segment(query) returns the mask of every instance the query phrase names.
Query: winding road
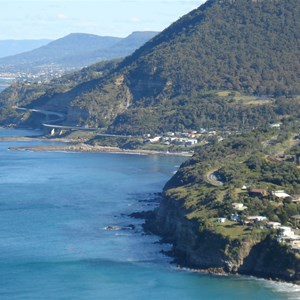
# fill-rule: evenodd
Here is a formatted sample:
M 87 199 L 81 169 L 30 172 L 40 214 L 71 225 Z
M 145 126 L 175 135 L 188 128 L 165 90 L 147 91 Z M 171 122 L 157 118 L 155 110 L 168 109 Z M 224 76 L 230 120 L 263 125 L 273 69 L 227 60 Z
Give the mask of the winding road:
M 224 183 L 219 180 L 218 179 L 216 173 L 217 171 L 215 170 L 211 172 L 210 171 L 207 175 L 206 173 L 206 180 L 211 184 L 214 186 L 215 186 L 219 187 L 224 185 Z

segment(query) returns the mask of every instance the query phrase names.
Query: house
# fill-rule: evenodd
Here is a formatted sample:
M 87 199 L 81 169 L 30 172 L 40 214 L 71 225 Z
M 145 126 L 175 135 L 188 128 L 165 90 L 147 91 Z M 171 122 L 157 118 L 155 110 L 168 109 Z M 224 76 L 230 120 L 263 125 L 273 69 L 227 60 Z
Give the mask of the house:
M 170 141 L 170 138 L 168 137 L 163 137 L 162 136 L 161 141 L 164 142 Z
M 225 223 L 227 219 L 223 217 L 224 218 L 217 218 L 217 222 L 220 223 Z
M 241 220 L 240 216 L 237 214 L 231 214 L 230 216 L 230 220 L 237 222 L 240 222 Z
M 252 189 L 249 191 L 249 195 L 252 197 L 266 197 L 270 194 L 264 189 Z
M 186 137 L 190 136 L 189 135 L 189 132 L 183 132 L 182 131 L 181 136 Z
M 288 194 L 284 192 L 286 191 L 282 190 L 276 190 L 278 191 L 273 191 L 272 194 L 273 195 L 278 198 L 283 198 L 281 199 L 292 197 Z
M 162 136 L 157 136 L 148 140 L 152 143 L 158 143 L 160 141 L 161 137 Z
M 249 221 L 256 222 L 254 221 L 258 222 L 265 221 L 267 220 L 267 217 L 263 216 L 248 216 L 247 219 Z
M 280 123 L 275 123 L 270 125 L 271 128 L 275 128 L 279 129 L 280 128 L 282 124 Z
M 186 142 L 186 146 L 192 146 L 198 143 L 198 140 L 196 139 L 188 139 Z
M 279 229 L 281 227 L 281 223 L 277 222 L 271 222 L 271 221 L 267 223 L 267 227 L 273 229 Z
M 200 134 L 204 134 L 206 131 L 206 129 L 202 128 L 200 128 L 200 132 L 199 130 Z
M 175 134 L 174 132 L 173 132 L 167 132 L 167 136 L 171 137 L 176 135 Z
M 245 207 L 243 203 L 232 203 L 233 210 L 234 209 L 240 211 L 242 211 L 248 208 L 246 206 Z
M 276 123 L 272 124 L 269 125 L 271 129 L 272 128 L 280 129 L 281 125 L 281 123 Z
M 295 233 L 293 231 L 291 227 L 285 226 L 281 226 L 279 229 L 279 233 L 278 233 L 280 237 L 294 238 L 295 237 Z
M 296 249 L 299 250 L 300 248 L 300 240 L 293 240 L 291 243 L 292 249 Z
M 214 136 L 218 133 L 215 131 L 209 131 L 208 134 L 210 136 Z
M 291 227 L 285 226 L 281 226 L 279 229 L 277 237 L 277 241 L 281 243 L 289 243 L 289 245 L 293 248 L 297 248 L 300 243 L 300 236 L 296 235 L 292 229 Z
M 300 202 L 300 195 L 291 195 L 292 201 L 293 202 Z

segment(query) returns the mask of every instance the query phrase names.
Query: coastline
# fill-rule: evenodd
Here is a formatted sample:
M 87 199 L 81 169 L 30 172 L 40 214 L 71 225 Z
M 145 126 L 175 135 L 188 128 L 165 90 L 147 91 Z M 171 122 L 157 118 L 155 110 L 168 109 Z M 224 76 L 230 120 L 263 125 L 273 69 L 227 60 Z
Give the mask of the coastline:
M 43 138 L 17 137 L 10 137 L 6 138 L 1 138 L 0 141 L 37 141 L 56 142 L 65 143 L 69 145 L 60 145 L 52 146 L 54 145 L 44 146 L 13 146 L 8 148 L 9 150 L 16 151 L 23 151 L 46 152 L 86 152 L 105 153 L 122 154 L 145 155 L 153 155 L 176 156 L 191 157 L 194 153 L 186 152 L 166 152 L 150 150 L 132 149 L 122 149 L 117 147 L 99 146 L 95 146 L 83 143 L 83 142 L 78 143 L 68 139 L 47 139 Z

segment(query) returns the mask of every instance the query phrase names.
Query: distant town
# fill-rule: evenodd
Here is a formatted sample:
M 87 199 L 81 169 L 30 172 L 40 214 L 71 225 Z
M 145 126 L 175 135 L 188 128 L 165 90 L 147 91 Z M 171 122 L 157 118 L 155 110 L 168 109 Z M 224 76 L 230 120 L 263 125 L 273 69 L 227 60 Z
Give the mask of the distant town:
M 10 79 L 14 80 L 18 82 L 30 83 L 34 82 L 39 83 L 47 83 L 51 80 L 55 78 L 59 78 L 61 77 L 68 72 L 72 71 L 73 70 L 68 70 L 65 68 L 55 64 L 49 64 L 51 65 L 46 65 L 41 68 L 14 72 L 10 71 L 0 71 L 0 78 L 6 79 Z

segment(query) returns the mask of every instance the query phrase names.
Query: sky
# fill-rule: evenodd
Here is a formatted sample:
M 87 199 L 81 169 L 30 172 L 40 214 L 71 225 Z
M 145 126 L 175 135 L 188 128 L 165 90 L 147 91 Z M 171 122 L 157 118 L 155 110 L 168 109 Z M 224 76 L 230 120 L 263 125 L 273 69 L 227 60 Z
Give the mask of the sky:
M 206 0 L 95 0 L 0 0 L 0 40 L 13 39 L 56 39 L 67 35 L 71 33 L 87 33 L 105 36 L 125 37 L 134 31 L 161 31 L 190 11 L 200 6 Z

